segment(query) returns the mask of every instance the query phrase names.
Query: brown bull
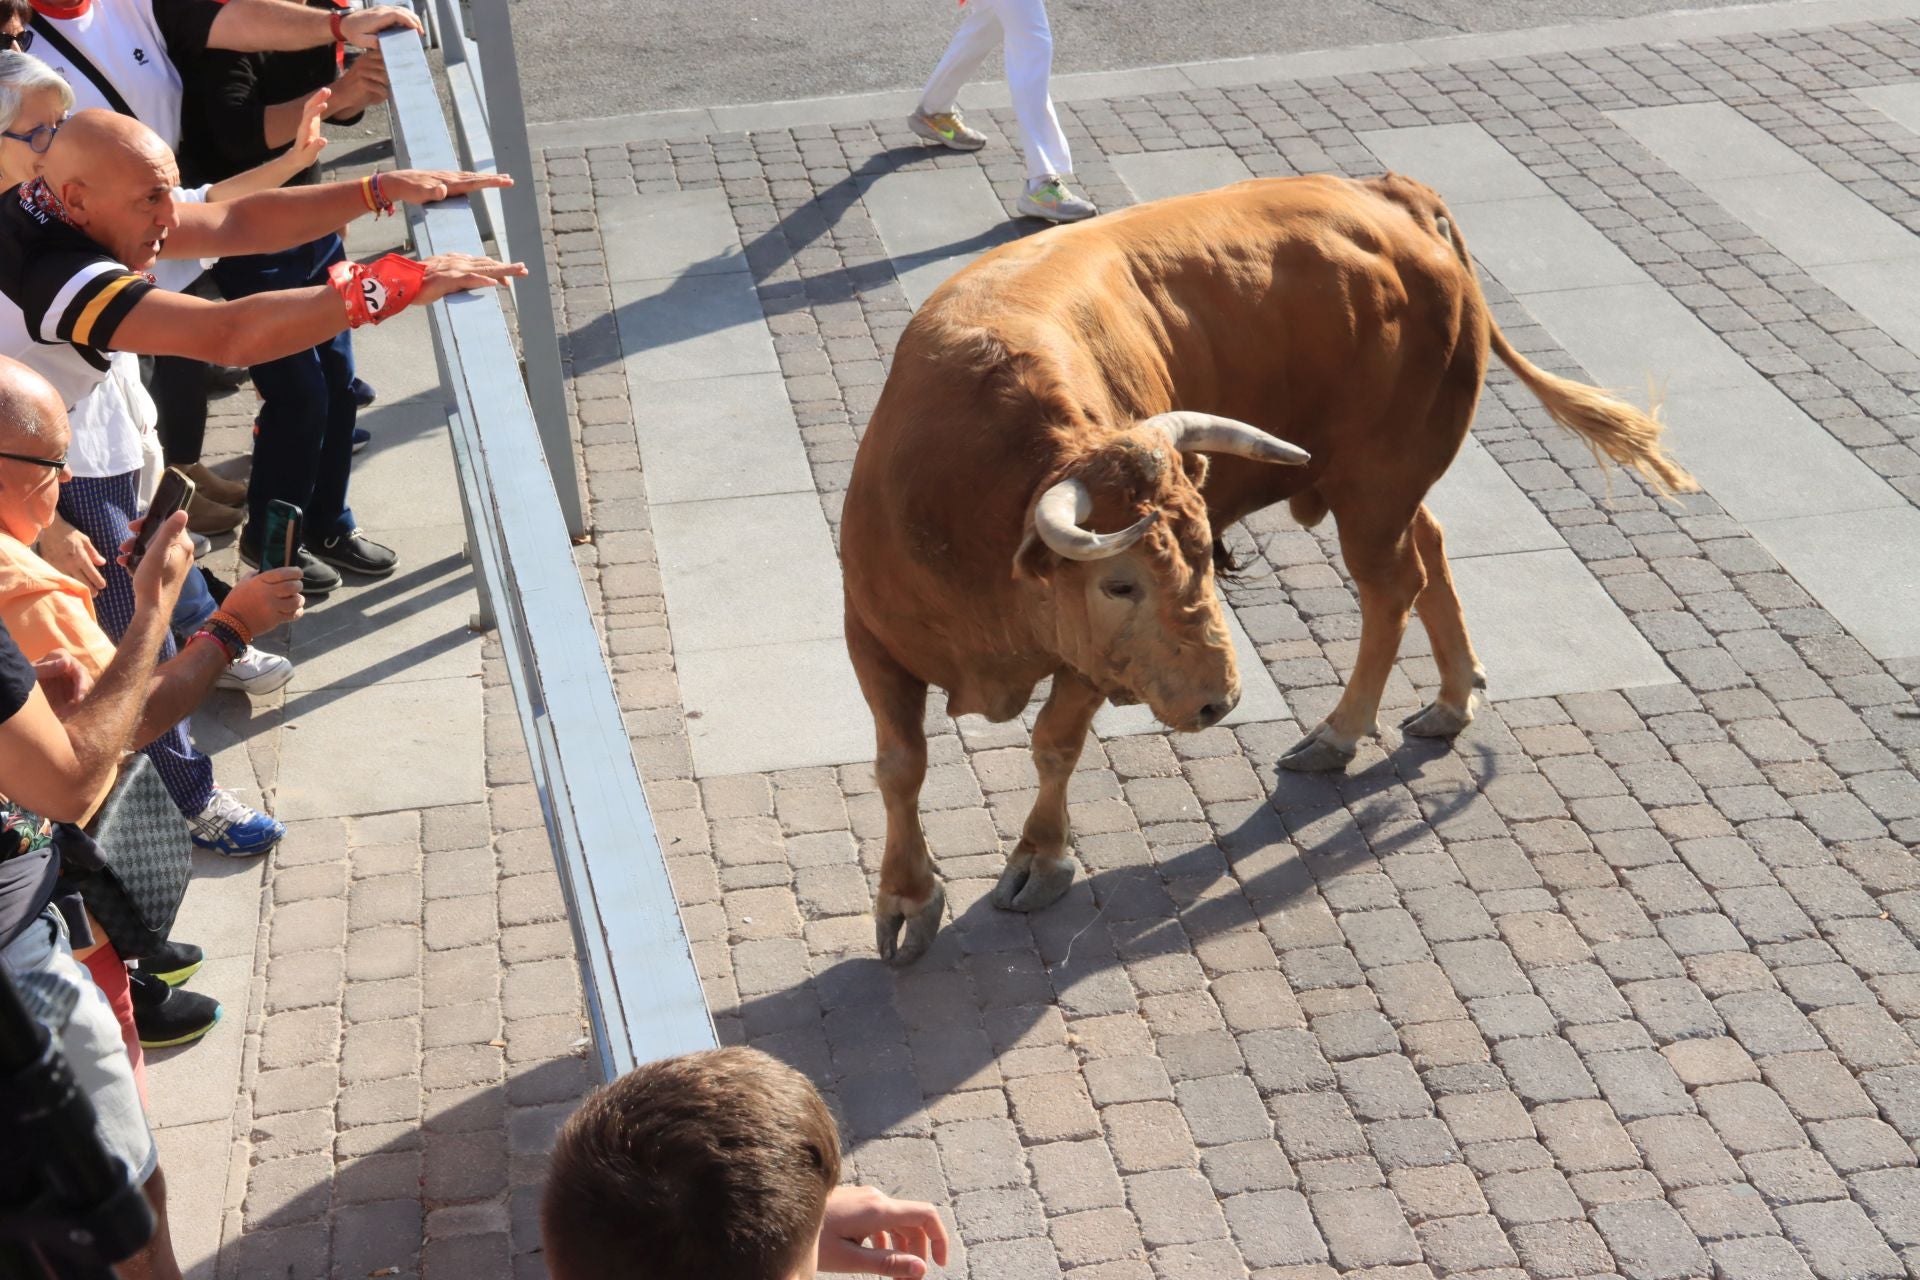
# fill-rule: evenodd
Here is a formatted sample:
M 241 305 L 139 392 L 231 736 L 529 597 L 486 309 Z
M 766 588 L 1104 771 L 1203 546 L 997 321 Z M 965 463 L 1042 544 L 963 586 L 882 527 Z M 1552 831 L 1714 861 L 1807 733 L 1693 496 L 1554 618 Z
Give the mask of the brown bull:
M 1234 521 L 1283 499 L 1308 526 L 1332 512 L 1363 613 L 1358 659 L 1338 706 L 1282 760 L 1289 769 L 1341 769 L 1370 732 L 1411 608 L 1427 628 L 1441 683 L 1432 703 L 1402 726 L 1410 735 L 1451 736 L 1469 724 L 1480 675 L 1444 553 L 1440 526 L 1422 502 L 1465 441 L 1492 349 L 1564 426 L 1666 492 L 1694 485 L 1660 450 L 1655 420 L 1604 393 L 1541 371 L 1512 349 L 1492 321 L 1463 243 L 1435 193 L 1392 174 L 1362 183 L 1323 177 L 1255 181 L 1151 204 L 1030 238 L 992 252 L 937 290 L 907 327 L 856 459 L 845 503 L 842 544 L 848 649 L 877 726 L 876 776 L 889 823 L 875 911 L 880 954 L 903 963 L 924 951 L 938 927 L 944 899 L 918 820 L 927 686 L 946 689 L 949 713 L 1014 718 L 1043 677 L 1054 681 L 1032 735 L 1040 791 L 992 900 L 1004 909 L 1037 910 L 1069 887 L 1067 783 L 1101 702 L 1143 701 L 1171 728 L 1196 731 L 1220 720 L 1239 697 L 1236 665 L 1212 575 L 1217 536 Z

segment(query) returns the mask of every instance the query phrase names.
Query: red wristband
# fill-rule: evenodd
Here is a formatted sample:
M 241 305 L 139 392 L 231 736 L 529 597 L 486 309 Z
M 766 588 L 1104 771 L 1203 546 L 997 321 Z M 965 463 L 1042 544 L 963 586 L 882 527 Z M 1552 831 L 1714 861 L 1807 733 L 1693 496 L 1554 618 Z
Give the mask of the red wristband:
M 357 328 L 368 323 L 377 324 L 402 310 L 419 296 L 426 272 L 422 263 L 391 253 L 370 264 L 344 262 L 335 264 L 328 272 L 329 282 L 345 303 L 351 328 Z
M 337 45 L 345 45 L 346 39 L 343 28 L 345 13 L 340 10 L 336 10 L 329 15 L 332 40 Z

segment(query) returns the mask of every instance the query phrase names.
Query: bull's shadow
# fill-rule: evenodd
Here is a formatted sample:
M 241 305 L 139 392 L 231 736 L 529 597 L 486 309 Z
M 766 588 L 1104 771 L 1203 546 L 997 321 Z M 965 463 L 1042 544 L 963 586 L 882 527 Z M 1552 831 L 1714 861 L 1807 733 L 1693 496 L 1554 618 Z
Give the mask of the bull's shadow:
M 996 909 L 987 899 L 993 880 L 956 878 L 948 882 L 950 917 L 927 953 L 913 964 L 896 969 L 859 950 L 826 961 L 804 985 L 741 1000 L 737 1010 L 745 1039 L 807 1073 L 836 1103 L 850 1144 L 879 1137 L 928 1134 L 928 1111 L 941 1096 L 1000 1084 L 999 1062 L 1009 1053 L 1052 1046 L 1060 1058 L 1039 1071 L 1078 1070 L 1069 1043 L 1046 1024 L 1060 1013 L 1077 1018 L 1139 1011 L 1127 964 L 1167 956 L 1167 992 L 1200 987 L 1200 964 L 1172 958 L 1205 953 L 1224 970 L 1232 963 L 1218 945 L 1233 934 L 1257 929 L 1282 947 L 1310 930 L 1340 940 L 1321 890 L 1348 872 L 1382 868 L 1385 859 L 1424 854 L 1445 857 L 1438 832 L 1463 813 L 1480 790 L 1476 782 L 1441 782 L 1428 771 L 1459 745 L 1416 743 L 1344 776 L 1279 774 L 1268 799 L 1245 801 L 1238 825 L 1213 840 L 1194 839 L 1155 853 L 1144 841 L 1089 839 L 1078 843 L 1079 861 L 1090 869 L 1057 904 L 1029 915 Z M 1231 1036 L 1189 1037 L 1181 1053 L 1240 1055 Z M 1312 979 L 1267 971 L 1283 1007 Z M 1498 771 L 1497 759 L 1484 751 L 1470 770 L 1479 779 Z M 952 861 L 986 865 L 976 856 Z
M 560 335 L 577 374 L 619 367 L 623 358 L 698 338 L 743 323 L 737 307 L 716 307 L 713 301 L 714 276 L 739 273 L 737 264 L 742 256 L 758 292 L 760 306 L 767 318 L 830 303 L 857 301 L 896 285 L 898 274 L 921 265 L 976 253 L 1045 228 L 1045 224 L 1012 218 L 981 233 L 897 260 L 882 250 L 873 257 L 832 269 L 801 268 L 798 257 L 830 234 L 863 198 L 865 186 L 900 169 L 930 162 L 929 148 L 914 145 L 880 152 L 778 220 L 773 226 L 745 241 L 739 254 L 729 252 L 709 257 L 680 273 L 664 290 L 594 318 Z

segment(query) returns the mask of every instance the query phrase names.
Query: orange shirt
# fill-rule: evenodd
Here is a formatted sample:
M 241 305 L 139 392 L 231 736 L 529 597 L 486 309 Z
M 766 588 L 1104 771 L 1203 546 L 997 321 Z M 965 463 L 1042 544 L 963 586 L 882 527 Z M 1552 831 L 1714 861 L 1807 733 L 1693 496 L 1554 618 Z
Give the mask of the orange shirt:
M 0 620 L 30 662 L 37 662 L 58 649 L 68 651 L 97 680 L 114 658 L 115 645 L 100 626 L 90 590 L 85 585 L 61 573 L 13 537 L 0 532 Z

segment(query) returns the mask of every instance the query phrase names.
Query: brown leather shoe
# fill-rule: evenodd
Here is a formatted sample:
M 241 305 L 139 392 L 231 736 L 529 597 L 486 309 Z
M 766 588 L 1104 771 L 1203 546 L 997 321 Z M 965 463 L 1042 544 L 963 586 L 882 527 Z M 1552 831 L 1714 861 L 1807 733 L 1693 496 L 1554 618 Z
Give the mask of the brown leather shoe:
M 238 527 L 246 519 L 246 509 L 229 506 L 213 501 L 200 492 L 196 492 L 188 508 L 189 519 L 188 527 L 191 532 L 210 535 L 228 532 Z
M 216 504 L 227 507 L 244 507 L 248 493 L 247 485 L 227 478 L 212 471 L 202 463 L 195 463 L 180 468 L 196 485 L 197 494 Z

